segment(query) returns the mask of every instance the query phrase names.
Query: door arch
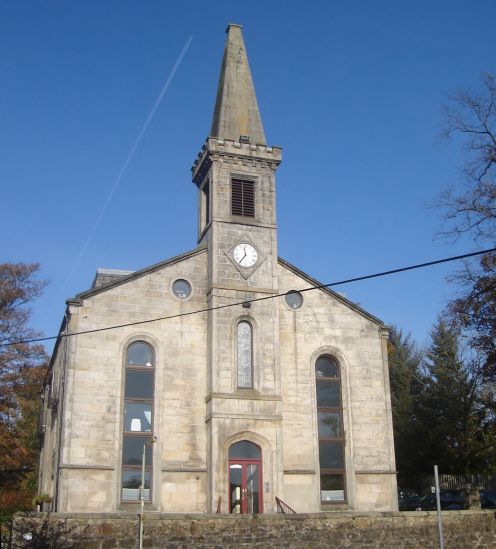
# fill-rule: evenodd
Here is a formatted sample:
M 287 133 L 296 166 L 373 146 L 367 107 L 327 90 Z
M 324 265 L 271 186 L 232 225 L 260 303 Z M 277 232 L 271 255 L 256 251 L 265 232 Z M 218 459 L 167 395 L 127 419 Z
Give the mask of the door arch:
M 258 514 L 263 512 L 262 471 L 262 455 L 261 448 L 256 444 L 250 441 L 243 440 L 230 445 L 228 452 L 229 501 L 229 512 L 235 514 Z

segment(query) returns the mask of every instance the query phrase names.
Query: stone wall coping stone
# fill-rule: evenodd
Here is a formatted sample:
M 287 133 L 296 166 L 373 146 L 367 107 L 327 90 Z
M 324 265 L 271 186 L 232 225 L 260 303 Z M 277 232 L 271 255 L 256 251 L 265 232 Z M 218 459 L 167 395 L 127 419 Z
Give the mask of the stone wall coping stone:
M 240 515 L 145 513 L 144 522 L 144 546 L 150 549 L 184 549 L 188 548 L 209 549 L 236 549 L 240 547 L 294 549 L 299 548 L 326 549 L 342 547 L 366 547 L 370 549 L 410 549 L 420 547 L 427 549 L 436 549 L 438 545 L 437 517 L 435 512 L 354 512 L 349 510 L 320 513 L 309 513 L 290 515 Z M 13 547 L 24 547 L 24 543 L 19 534 L 22 530 L 24 519 L 30 526 L 38 522 L 41 526 L 44 520 L 58 522 L 69 531 L 68 538 L 79 549 L 130 549 L 136 545 L 138 513 L 117 513 L 34 513 L 28 516 L 16 515 L 14 519 L 14 527 L 17 534 Z M 448 511 L 442 512 L 446 547 L 460 549 L 475 547 L 482 549 L 494 548 L 496 543 L 496 522 L 491 511 Z
M 383 519 L 398 519 L 416 517 L 437 517 L 437 511 L 374 511 L 366 512 L 337 510 L 314 513 L 274 514 L 237 515 L 233 514 L 209 514 L 144 512 L 145 520 L 195 520 L 200 521 L 223 520 L 245 520 L 270 521 L 314 519 L 323 520 L 343 518 L 345 519 L 368 518 L 372 520 Z M 135 517 L 137 513 L 114 512 L 110 513 L 53 513 L 41 512 L 28 515 L 33 518 L 74 519 L 99 519 L 114 520 L 119 519 L 128 520 Z M 494 510 L 442 510 L 442 517 L 481 515 L 494 515 Z M 15 516 L 22 518 L 21 514 Z

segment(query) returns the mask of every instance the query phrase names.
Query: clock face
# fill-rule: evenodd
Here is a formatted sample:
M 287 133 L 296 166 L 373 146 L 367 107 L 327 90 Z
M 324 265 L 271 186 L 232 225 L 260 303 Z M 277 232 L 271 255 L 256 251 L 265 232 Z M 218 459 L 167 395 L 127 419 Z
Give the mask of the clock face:
M 240 266 L 245 267 L 252 267 L 257 262 L 258 258 L 258 253 L 256 249 L 251 245 L 246 243 L 240 243 L 234 248 L 233 255 L 234 259 Z

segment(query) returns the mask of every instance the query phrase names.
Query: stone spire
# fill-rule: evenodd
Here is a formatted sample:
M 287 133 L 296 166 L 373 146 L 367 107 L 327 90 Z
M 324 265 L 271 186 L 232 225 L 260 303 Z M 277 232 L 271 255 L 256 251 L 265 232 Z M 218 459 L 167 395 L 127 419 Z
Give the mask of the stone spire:
M 242 35 L 242 29 L 240 25 L 230 24 L 227 29 L 227 36 L 211 131 L 210 136 L 239 141 L 241 136 L 248 137 L 252 144 L 266 144 L 265 136 L 256 98 L 253 82 Z

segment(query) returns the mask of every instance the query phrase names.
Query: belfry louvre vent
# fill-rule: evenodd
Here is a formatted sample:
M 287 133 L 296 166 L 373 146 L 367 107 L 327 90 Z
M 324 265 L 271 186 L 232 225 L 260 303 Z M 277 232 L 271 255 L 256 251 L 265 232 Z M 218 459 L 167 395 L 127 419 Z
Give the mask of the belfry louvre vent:
M 255 216 L 254 182 L 245 180 L 234 179 L 232 180 L 231 209 L 232 215 L 251 217 Z

